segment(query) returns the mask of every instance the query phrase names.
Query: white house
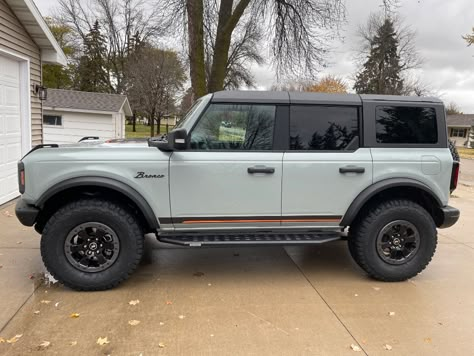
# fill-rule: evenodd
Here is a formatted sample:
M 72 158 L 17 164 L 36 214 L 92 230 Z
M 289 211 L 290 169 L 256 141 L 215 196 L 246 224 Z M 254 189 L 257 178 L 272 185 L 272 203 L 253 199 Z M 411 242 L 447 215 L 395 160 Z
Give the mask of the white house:
M 132 112 L 127 97 L 123 95 L 87 92 L 57 89 L 48 89 L 48 96 L 43 106 L 43 121 L 44 143 L 76 143 L 82 138 L 88 136 L 97 137 L 104 139 L 125 138 L 125 120 L 127 116 L 131 116 Z
M 472 135 L 474 135 L 474 114 L 460 114 L 456 115 L 448 115 L 447 118 L 448 133 L 449 139 L 453 141 L 456 146 L 472 147 L 473 140 Z
M 17 162 L 35 145 L 41 144 L 43 140 L 42 125 L 42 102 L 44 91 L 42 86 L 41 69 L 43 63 L 66 65 L 66 58 L 32 0 L 0 0 L 0 205 L 18 196 Z

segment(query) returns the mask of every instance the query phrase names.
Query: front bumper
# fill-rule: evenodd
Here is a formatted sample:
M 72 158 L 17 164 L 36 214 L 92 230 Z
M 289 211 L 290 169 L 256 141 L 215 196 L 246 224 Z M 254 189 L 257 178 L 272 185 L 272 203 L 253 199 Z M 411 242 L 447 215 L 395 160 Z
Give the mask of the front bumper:
M 450 227 L 455 224 L 458 220 L 460 215 L 460 211 L 457 209 L 453 207 L 449 206 L 444 206 L 446 207 L 441 208 L 443 220 L 442 218 L 442 224 L 438 227 L 441 228 L 446 228 Z
M 40 210 L 34 206 L 26 204 L 20 197 L 20 199 L 16 205 L 15 212 L 18 219 L 23 225 L 28 226 L 33 226 L 35 223 Z

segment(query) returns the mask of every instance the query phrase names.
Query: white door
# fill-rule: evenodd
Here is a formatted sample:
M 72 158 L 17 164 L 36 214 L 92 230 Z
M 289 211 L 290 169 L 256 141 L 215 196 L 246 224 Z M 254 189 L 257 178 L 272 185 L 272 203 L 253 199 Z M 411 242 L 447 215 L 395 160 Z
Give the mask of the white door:
M 276 107 L 272 105 L 251 105 L 211 104 L 190 133 L 190 147 L 186 150 L 173 152 L 170 161 L 170 197 L 173 223 L 176 229 L 205 229 L 238 228 L 256 229 L 280 225 L 281 209 L 282 152 L 273 152 L 273 137 Z
M 18 189 L 17 172 L 17 162 L 21 157 L 21 122 L 20 99 L 20 67 L 19 62 L 0 56 L 0 205 L 14 198 L 19 195 Z

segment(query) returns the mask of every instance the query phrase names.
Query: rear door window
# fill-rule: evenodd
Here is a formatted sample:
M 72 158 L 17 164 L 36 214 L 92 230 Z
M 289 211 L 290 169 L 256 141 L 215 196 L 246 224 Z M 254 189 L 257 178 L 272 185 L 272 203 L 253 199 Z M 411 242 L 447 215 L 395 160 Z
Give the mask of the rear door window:
M 387 106 L 376 106 L 376 139 L 377 143 L 399 144 L 434 144 L 438 142 L 437 123 L 435 108 L 429 107 L 421 107 Z
M 359 148 L 359 136 L 358 113 L 357 107 L 341 106 L 293 105 L 290 111 L 290 150 L 304 150 L 317 151 L 322 150 L 326 151 L 353 150 Z

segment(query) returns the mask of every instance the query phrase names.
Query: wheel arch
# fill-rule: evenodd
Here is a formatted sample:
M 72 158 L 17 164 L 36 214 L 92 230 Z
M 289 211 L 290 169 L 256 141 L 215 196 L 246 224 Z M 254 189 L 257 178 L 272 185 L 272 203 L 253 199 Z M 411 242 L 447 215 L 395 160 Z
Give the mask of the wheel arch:
M 392 178 L 380 181 L 368 187 L 359 194 L 354 200 L 349 207 L 341 220 L 340 225 L 345 227 L 350 225 L 357 220 L 367 206 L 381 199 L 392 198 L 406 198 L 422 205 L 431 215 L 437 226 L 442 225 L 442 213 L 441 209 L 443 205 L 438 196 L 425 184 L 417 180 L 406 178 Z
M 137 215 L 141 221 L 146 232 L 156 231 L 159 227 L 159 223 L 153 210 L 144 197 L 133 188 L 122 182 L 112 178 L 87 176 L 88 177 L 78 177 L 65 180 L 51 187 L 42 194 L 35 204 L 41 211 L 37 220 L 37 230 L 41 230 L 47 220 L 58 207 L 55 203 L 63 204 L 74 199 L 77 194 L 89 196 L 100 195 L 104 195 L 110 199 L 126 203 L 136 210 Z M 61 202 L 57 201 L 60 197 Z

